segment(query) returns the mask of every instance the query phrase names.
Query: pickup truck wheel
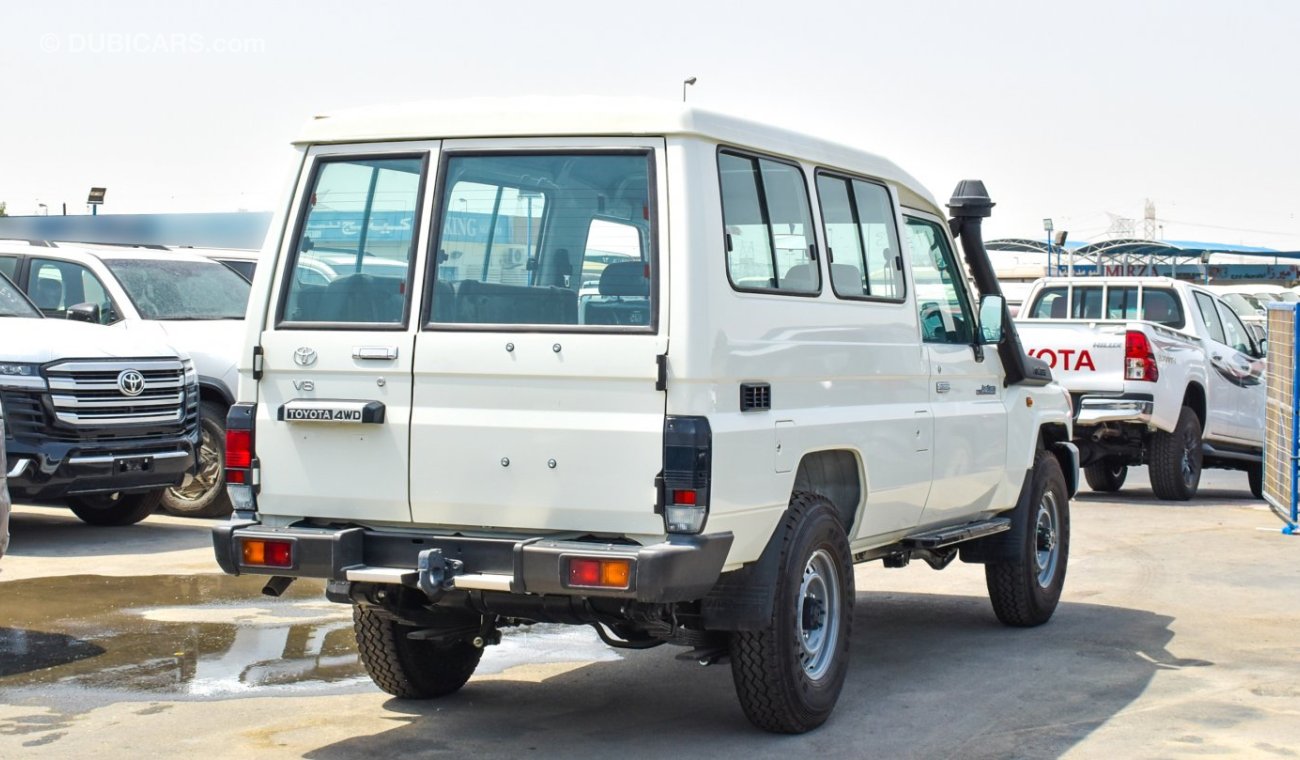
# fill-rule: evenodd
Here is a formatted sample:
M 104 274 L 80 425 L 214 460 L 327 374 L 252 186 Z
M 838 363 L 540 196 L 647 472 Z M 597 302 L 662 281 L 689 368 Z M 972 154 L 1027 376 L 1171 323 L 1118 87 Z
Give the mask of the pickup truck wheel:
M 225 408 L 216 402 L 204 401 L 200 407 L 200 438 L 198 454 L 198 472 L 188 483 L 173 487 L 164 492 L 162 504 L 166 512 L 183 517 L 222 517 L 231 514 L 232 506 L 225 488 L 224 475 L 225 431 Z
M 1091 489 L 1098 492 L 1114 492 L 1120 490 L 1126 480 L 1128 469 L 1127 465 L 1108 459 L 1085 467 L 1085 479 Z
M 1263 499 L 1263 488 L 1263 467 L 1262 463 L 1251 464 L 1247 469 L 1248 482 L 1251 494 L 1256 499 Z
M 161 503 L 162 491 L 154 491 L 145 493 L 131 494 L 114 493 L 85 495 L 69 497 L 68 501 L 71 511 L 84 522 L 98 526 L 123 526 L 136 524 L 153 514 Z
M 1195 497 L 1201 477 L 1203 454 L 1201 425 L 1191 408 L 1183 407 L 1175 428 L 1172 432 L 1157 431 L 1150 441 L 1150 483 L 1157 497 L 1163 500 L 1187 501 Z
M 482 650 L 467 642 L 440 644 L 424 639 L 412 639 L 407 635 L 419 629 L 395 621 L 370 606 L 353 604 L 354 630 L 362 662 L 372 680 L 385 692 L 404 699 L 430 699 L 454 693 L 466 683 L 475 670 L 482 655 Z
M 776 733 L 803 733 L 824 723 L 834 708 L 847 673 L 854 588 L 851 556 L 843 527 L 833 504 L 823 496 L 796 492 L 783 522 L 784 544 L 779 566 L 772 620 L 761 630 L 734 633 L 730 645 L 733 679 L 743 711 L 754 726 Z
M 1043 624 L 1051 618 L 1059 602 L 1063 587 L 1068 559 L 1070 527 L 1068 492 L 1064 476 L 1056 459 L 1049 451 L 1039 451 L 1035 459 L 1031 497 L 1026 510 L 1013 512 L 1011 539 L 1017 543 L 1019 555 L 1014 561 L 987 564 L 985 570 L 987 587 L 995 614 L 1004 625 L 1019 627 L 1030 627 Z

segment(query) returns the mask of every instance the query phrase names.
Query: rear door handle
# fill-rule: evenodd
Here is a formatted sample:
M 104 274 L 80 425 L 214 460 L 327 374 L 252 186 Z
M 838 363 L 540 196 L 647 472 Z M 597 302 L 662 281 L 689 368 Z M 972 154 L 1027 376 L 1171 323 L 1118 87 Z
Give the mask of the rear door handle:
M 398 355 L 398 347 L 394 346 L 359 346 L 353 348 L 352 355 L 354 359 L 363 360 L 395 360 Z
M 940 381 L 936 383 L 936 393 L 946 393 L 950 391 L 950 383 L 946 381 Z

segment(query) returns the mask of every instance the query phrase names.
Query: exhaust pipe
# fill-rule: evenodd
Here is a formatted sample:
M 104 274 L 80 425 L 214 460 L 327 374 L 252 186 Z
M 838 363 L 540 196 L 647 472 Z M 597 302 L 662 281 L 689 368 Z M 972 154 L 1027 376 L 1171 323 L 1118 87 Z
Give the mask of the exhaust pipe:
M 964 257 L 981 295 L 1003 295 L 982 239 L 982 220 L 992 215 L 993 204 L 981 180 L 961 180 L 947 205 L 952 216 L 949 222 L 951 234 L 959 239 Z M 1003 309 L 1003 339 L 998 345 L 998 350 L 1006 375 L 1006 384 L 1045 385 L 1052 381 L 1051 369 L 1044 361 L 1029 356 L 1024 350 L 1004 298 Z

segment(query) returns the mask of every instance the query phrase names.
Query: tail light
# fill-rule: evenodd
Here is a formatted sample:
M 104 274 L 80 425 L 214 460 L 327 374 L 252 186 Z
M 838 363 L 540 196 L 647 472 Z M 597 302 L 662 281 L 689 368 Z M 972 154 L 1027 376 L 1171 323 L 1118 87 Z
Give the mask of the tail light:
M 226 486 L 234 509 L 238 511 L 255 511 L 258 471 L 254 448 L 254 404 L 236 404 L 227 412 L 224 461 Z
M 581 587 L 623 589 L 629 589 L 631 580 L 631 560 L 626 558 L 601 558 L 569 557 L 568 562 L 567 587 Z
M 1147 381 L 1153 382 L 1158 379 L 1158 369 L 1153 349 L 1147 335 L 1140 331 L 1127 331 L 1125 342 L 1125 365 L 1124 376 L 1125 380 Z
M 294 564 L 293 542 L 289 540 L 242 538 L 240 552 L 241 565 L 254 566 L 284 568 L 292 568 Z
M 667 416 L 665 420 L 663 472 L 660 479 L 660 500 L 666 531 L 670 533 L 698 533 L 702 531 L 707 520 L 711 474 L 711 429 L 706 417 Z

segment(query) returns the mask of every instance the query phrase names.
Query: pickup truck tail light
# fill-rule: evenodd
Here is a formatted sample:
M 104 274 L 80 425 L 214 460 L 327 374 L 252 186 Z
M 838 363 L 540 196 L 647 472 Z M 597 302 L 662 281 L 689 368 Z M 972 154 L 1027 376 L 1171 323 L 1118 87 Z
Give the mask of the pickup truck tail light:
M 1125 367 L 1124 376 L 1125 380 L 1145 381 L 1153 382 L 1157 380 L 1159 373 L 1153 349 L 1147 336 L 1142 331 L 1127 331 L 1125 341 Z
M 668 533 L 700 533 L 703 529 L 708 515 L 711 472 L 711 428 L 706 417 L 669 416 L 665 418 L 663 471 L 660 481 L 660 502 L 664 516 L 665 528 Z
M 253 422 L 255 409 L 254 404 L 237 404 L 228 411 L 226 424 L 224 472 L 228 494 L 236 511 L 251 512 L 256 510 L 256 488 L 258 477 L 258 470 L 254 447 L 255 433 Z

